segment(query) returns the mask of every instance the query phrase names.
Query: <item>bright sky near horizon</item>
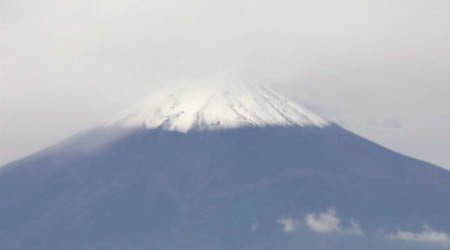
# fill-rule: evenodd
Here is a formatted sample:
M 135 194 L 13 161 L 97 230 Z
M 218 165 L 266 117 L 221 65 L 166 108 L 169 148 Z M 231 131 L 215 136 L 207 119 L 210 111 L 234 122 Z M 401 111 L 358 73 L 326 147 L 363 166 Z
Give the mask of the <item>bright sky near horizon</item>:
M 363 136 L 394 150 L 450 169 L 449 114 L 449 22 L 450 1 L 446 0 L 320 0 L 289 1 L 262 0 L 191 0 L 187 1 L 101 0 L 60 1 L 55 0 L 2 0 L 0 4 L 0 165 L 29 154 L 100 122 L 169 82 L 181 81 L 206 75 L 229 74 L 249 82 L 267 84 L 319 114 Z

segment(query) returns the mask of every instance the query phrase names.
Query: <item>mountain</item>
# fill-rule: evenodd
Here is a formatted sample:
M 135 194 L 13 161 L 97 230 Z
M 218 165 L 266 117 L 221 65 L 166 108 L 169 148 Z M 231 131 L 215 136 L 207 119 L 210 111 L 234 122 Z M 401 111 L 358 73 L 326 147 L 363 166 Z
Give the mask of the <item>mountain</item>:
M 152 94 L 149 98 L 122 112 L 101 126 L 74 136 L 52 147 L 0 168 L 0 248 L 11 250 L 91 250 L 106 249 L 135 250 L 253 250 L 276 249 L 292 250 L 305 249 L 448 249 L 450 242 L 450 172 L 434 165 L 399 154 L 356 135 L 298 105 L 267 88 L 247 85 L 224 86 L 211 88 L 180 89 Z

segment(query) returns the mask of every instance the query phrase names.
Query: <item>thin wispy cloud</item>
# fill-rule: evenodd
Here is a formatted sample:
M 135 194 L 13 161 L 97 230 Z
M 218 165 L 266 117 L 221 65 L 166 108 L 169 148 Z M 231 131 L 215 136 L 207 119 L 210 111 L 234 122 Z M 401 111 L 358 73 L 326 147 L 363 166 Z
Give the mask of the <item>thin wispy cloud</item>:
M 257 230 L 259 225 L 258 224 L 257 222 L 256 222 L 252 224 L 251 227 L 251 231 L 253 232 Z
M 281 225 L 282 225 L 282 230 L 287 233 L 291 233 L 291 232 L 295 231 L 296 227 L 296 226 L 298 222 L 292 218 L 284 218 L 277 220 L 277 223 Z
M 431 243 L 438 244 L 442 244 L 446 246 L 450 246 L 450 234 L 449 234 L 442 232 L 438 232 L 430 228 L 429 226 L 425 225 L 422 232 L 416 232 L 404 231 L 400 230 L 395 233 L 387 235 L 387 238 L 397 240 L 407 241 L 414 242 Z
M 295 218 L 289 217 L 282 218 L 277 220 L 277 223 L 281 225 L 283 231 L 287 233 L 291 233 L 295 231 L 299 226 L 304 225 L 309 229 L 314 232 L 324 234 L 336 233 L 352 235 L 363 236 L 364 233 L 359 224 L 356 220 L 351 219 L 344 226 L 343 220 L 336 215 L 336 210 L 333 208 L 329 208 L 326 212 L 310 213 L 305 215 L 304 220 Z

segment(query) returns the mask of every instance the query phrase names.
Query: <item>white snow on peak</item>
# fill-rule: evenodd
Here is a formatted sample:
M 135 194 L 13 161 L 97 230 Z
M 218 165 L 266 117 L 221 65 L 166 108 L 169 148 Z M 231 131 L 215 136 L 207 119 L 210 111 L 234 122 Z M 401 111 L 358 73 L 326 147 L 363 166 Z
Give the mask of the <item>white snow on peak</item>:
M 180 88 L 157 92 L 140 102 L 116 115 L 108 124 L 131 127 L 145 127 L 149 129 L 160 128 L 171 131 L 187 132 L 193 130 L 212 130 L 245 127 L 290 126 L 314 126 L 323 127 L 329 124 L 326 120 L 314 114 L 305 108 L 296 104 L 266 87 L 244 84 L 224 84 L 218 88 L 217 84 L 212 87 Z

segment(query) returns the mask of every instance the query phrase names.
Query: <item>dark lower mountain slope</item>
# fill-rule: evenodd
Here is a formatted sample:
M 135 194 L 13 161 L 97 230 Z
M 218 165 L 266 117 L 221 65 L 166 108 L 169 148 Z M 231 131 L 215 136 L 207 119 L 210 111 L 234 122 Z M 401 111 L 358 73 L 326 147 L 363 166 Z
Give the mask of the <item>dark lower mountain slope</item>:
M 0 249 L 66 250 L 79 249 L 217 250 L 312 249 L 433 249 L 441 246 L 408 244 L 386 239 L 380 232 L 417 231 L 425 224 L 438 231 L 450 232 L 450 172 L 430 164 L 401 155 L 374 144 L 337 126 L 324 127 L 307 127 L 242 128 L 238 129 L 181 133 L 158 130 L 132 130 L 118 136 L 118 131 L 107 129 L 94 130 L 70 139 L 52 148 L 6 166 L 0 169 Z M 357 220 L 365 236 L 315 234 L 300 222 L 294 232 L 285 232 L 277 221 L 281 218 L 304 218 L 307 213 L 324 211 L 331 207 L 335 209 L 342 221 Z

